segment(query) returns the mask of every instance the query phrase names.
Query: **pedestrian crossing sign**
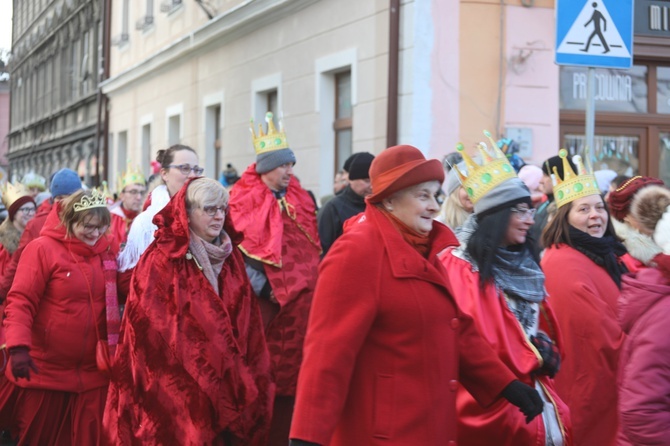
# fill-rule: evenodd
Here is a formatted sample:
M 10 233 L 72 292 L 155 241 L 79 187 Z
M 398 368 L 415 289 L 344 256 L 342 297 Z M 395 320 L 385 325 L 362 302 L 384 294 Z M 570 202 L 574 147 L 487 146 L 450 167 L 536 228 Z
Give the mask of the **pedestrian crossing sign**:
M 560 65 L 571 65 L 625 69 L 631 67 L 633 54 L 633 0 L 556 0 L 556 63 Z

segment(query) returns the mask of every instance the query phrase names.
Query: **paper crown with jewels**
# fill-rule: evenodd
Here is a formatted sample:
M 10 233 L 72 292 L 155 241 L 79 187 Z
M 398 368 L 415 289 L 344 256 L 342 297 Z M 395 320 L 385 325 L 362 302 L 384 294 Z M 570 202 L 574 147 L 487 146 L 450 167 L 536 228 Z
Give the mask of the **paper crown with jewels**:
M 103 192 L 98 190 L 99 189 L 93 188 L 90 195 L 91 196 L 84 194 L 78 202 L 75 203 L 73 207 L 75 212 L 79 212 L 87 210 L 94 208 L 107 207 L 107 201 L 105 196 Z
M 466 152 L 462 143 L 457 144 L 457 150 L 462 156 L 466 166 L 466 172 L 461 171 L 456 164 L 454 167 L 458 173 L 459 179 L 473 204 L 480 200 L 483 196 L 505 181 L 517 177 L 515 170 L 510 163 L 506 156 L 492 138 L 491 134 L 485 130 L 484 135 L 488 138 L 491 143 L 491 149 L 490 151 L 485 143 L 481 142 L 478 146 L 482 159 L 482 165 L 477 164 Z
M 0 186 L 0 191 L 2 194 L 2 201 L 6 209 L 9 209 L 16 201 L 22 197 L 26 196 L 30 196 L 30 192 L 28 190 L 25 185 L 19 182 L 13 183 L 8 182 Z
M 121 174 L 118 178 L 117 183 L 117 192 L 122 192 L 127 186 L 137 184 L 142 185 L 146 185 L 146 180 L 139 167 L 132 168 L 129 161 L 126 171 Z
M 279 121 L 280 129 L 279 131 L 275 128 L 273 120 L 273 112 L 266 112 L 265 120 L 267 123 L 267 132 L 264 134 L 262 126 L 260 123 L 258 137 L 255 133 L 253 127 L 253 120 L 252 118 L 250 128 L 252 135 L 252 139 L 255 151 L 257 155 L 273 151 L 290 148 L 289 147 L 281 120 Z
M 25 174 L 22 180 L 23 185 L 27 188 L 31 188 L 31 187 L 39 189 L 41 191 L 46 191 L 46 178 L 32 171 Z
M 575 173 L 568 162 L 568 153 L 566 149 L 561 149 L 558 156 L 562 159 L 564 174 L 562 180 L 559 176 L 556 167 L 553 168 L 554 178 L 554 195 L 558 208 L 577 199 L 588 196 L 601 194 L 595 176 L 591 173 L 587 171 L 582 161 L 581 157 L 577 155 L 572 158 L 578 170 L 578 174 Z

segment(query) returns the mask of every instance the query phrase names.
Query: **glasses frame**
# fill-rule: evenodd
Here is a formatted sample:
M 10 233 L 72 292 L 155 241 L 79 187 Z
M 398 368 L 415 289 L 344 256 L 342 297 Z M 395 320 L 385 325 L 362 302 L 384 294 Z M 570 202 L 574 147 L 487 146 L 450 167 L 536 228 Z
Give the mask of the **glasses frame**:
M 145 190 L 141 191 L 133 190 L 123 190 L 122 193 L 131 195 L 134 197 L 140 195 L 138 196 L 142 196 L 146 195 L 147 191 Z
M 184 175 L 189 175 L 192 170 L 197 176 L 201 176 L 204 172 L 204 168 L 200 167 L 196 165 L 196 166 L 191 167 L 190 164 L 183 164 L 177 165 L 171 164 L 166 167 L 171 168 L 176 168 Z
M 19 212 L 30 214 L 31 213 L 36 213 L 37 209 L 36 207 L 30 207 L 28 208 L 22 207 L 17 210 L 17 214 Z
M 537 210 L 536 208 L 530 207 L 527 209 L 520 209 L 516 207 L 511 207 L 510 210 L 512 213 L 516 215 L 518 219 L 523 221 L 532 220 Z
M 226 216 L 228 207 L 227 205 L 223 206 L 204 206 L 201 208 L 205 214 L 209 216 L 210 217 L 214 217 L 216 216 L 218 211 L 221 211 L 224 217 Z
M 105 234 L 108 230 L 110 225 L 97 226 L 93 225 L 82 224 L 81 226 L 83 230 L 84 233 L 89 234 L 93 234 L 96 229 L 97 229 L 99 234 L 101 235 Z

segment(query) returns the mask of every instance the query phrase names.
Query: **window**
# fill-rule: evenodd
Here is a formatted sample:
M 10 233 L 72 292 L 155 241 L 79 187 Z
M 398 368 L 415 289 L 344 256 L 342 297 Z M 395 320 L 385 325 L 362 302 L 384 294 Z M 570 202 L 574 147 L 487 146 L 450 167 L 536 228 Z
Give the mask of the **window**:
M 174 145 L 179 143 L 181 139 L 180 131 L 180 127 L 181 115 L 175 115 L 168 118 L 168 146 Z
M 346 71 L 335 75 L 335 119 L 333 123 L 333 129 L 335 133 L 335 167 L 333 175 L 340 169 L 346 159 L 352 154 L 352 114 L 351 91 L 351 71 Z
M 141 146 L 143 165 L 143 171 L 150 171 L 151 161 L 151 123 L 148 123 L 141 126 Z
M 258 132 L 258 125 L 262 124 L 264 129 L 266 128 L 265 123 L 265 116 L 268 111 L 272 112 L 275 117 L 275 125 L 278 125 L 278 122 L 281 117 L 281 103 L 282 95 L 281 88 L 282 80 L 280 72 L 258 79 L 254 79 L 251 86 L 252 94 L 252 115 L 255 125 L 254 131 Z
M 206 162 L 204 163 L 205 171 L 204 175 L 213 178 L 218 178 L 225 164 L 225 160 L 223 158 L 221 138 L 223 93 L 218 93 L 209 95 L 204 98 L 205 114 L 205 158 Z
M 153 12 L 154 8 L 153 4 L 153 0 L 146 0 L 146 11 L 145 15 L 141 17 L 136 23 L 136 30 L 146 31 L 151 28 L 154 22 L 154 16 Z
M 72 100 L 77 99 L 79 88 L 79 51 L 80 43 L 78 39 L 71 43 L 70 51 L 71 55 L 70 64 L 70 76 L 69 99 Z
M 116 167 L 117 165 L 116 171 L 120 174 L 123 172 L 125 172 L 128 166 L 127 141 L 128 131 L 120 131 L 117 136 L 117 149 L 116 154 L 117 158 Z

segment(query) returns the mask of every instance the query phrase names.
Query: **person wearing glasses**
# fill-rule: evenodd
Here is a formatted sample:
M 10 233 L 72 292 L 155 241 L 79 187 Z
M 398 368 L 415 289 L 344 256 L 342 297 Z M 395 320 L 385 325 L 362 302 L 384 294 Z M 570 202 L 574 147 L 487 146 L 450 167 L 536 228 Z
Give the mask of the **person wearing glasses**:
M 252 131 L 253 144 L 257 154 L 256 162 L 250 165 L 231 189 L 230 210 L 232 221 L 245 238 L 236 245 L 245 256 L 246 270 L 261 309 L 272 367 L 273 377 L 278 388 L 268 446 L 287 445 L 298 373 L 302 357 L 302 349 L 311 302 L 315 286 L 321 249 L 317 227 L 315 202 L 292 173 L 296 160 L 295 155 L 289 147 L 283 127 L 278 132 L 274 126 L 272 113 L 266 113 L 267 134 L 261 130 L 258 136 Z
M 118 336 L 119 316 L 116 295 L 117 271 L 112 237 L 108 233 L 110 217 L 104 196 L 96 190 L 78 191 L 54 205 L 39 237 L 28 244 L 19 261 L 15 279 L 7 298 L 4 326 L 10 359 L 4 380 L 0 381 L 0 429 L 5 428 L 17 436 L 18 444 L 52 445 L 61 444 L 102 445 L 102 420 L 109 379 L 104 370 L 105 363 L 97 361 L 98 346 L 108 348 L 111 356 Z
M 118 258 L 120 272 L 131 272 L 146 248 L 154 241 L 154 233 L 157 228 L 152 221 L 154 216 L 167 205 L 171 197 L 175 195 L 189 178 L 198 177 L 203 174 L 204 169 L 198 165 L 199 159 L 195 150 L 185 145 L 177 144 L 157 152 L 156 160 L 160 165 L 161 184 L 154 188 L 150 193 L 144 206 L 145 210 L 134 219 L 127 236 L 126 243 Z M 130 280 L 130 274 L 124 274 L 125 280 Z
M 112 217 L 111 228 L 111 232 L 122 249 L 126 242 L 128 233 L 132 223 L 142 210 L 147 188 L 144 176 L 138 168 L 132 169 L 129 164 L 127 171 L 120 176 L 118 182 L 119 200 L 109 208 Z
M 636 268 L 635 262 L 616 235 L 609 210 L 604 202 L 595 177 L 580 165 L 577 173 L 567 165 L 567 151 L 562 148 L 560 155 L 564 163 L 564 176 L 558 176 L 553 187 L 558 208 L 555 216 L 543 232 L 542 239 L 545 250 L 541 264 L 546 276 L 546 286 L 561 329 L 564 335 L 566 356 L 561 373 L 556 377 L 556 389 L 570 408 L 574 429 L 574 442 L 576 446 L 617 444 L 617 371 L 621 350 L 626 337 L 619 323 L 620 310 L 617 303 L 624 274 Z
M 157 223 L 156 242 L 149 247 L 135 268 L 121 329 L 121 340 L 117 350 L 104 421 L 106 439 L 111 444 L 176 444 L 180 445 L 265 446 L 270 420 L 274 387 L 259 308 L 250 286 L 241 252 L 234 247 L 242 237 L 234 228 L 228 213 L 228 192 L 217 180 L 206 178 L 195 178 L 190 180 L 154 218 Z
M 0 276 L 3 276 L 13 254 L 18 248 L 21 236 L 25 229 L 27 224 L 36 215 L 36 204 L 33 197 L 28 189 L 21 183 L 8 183 L 3 187 L 2 194 L 2 200 L 8 212 L 8 217 L 0 226 Z
M 492 140 L 493 151 L 489 151 L 483 143 L 479 147 L 484 163 L 480 166 L 462 150 L 467 173 L 455 167 L 474 207 L 474 213 L 465 221 L 459 236 L 461 246 L 447 249 L 439 256 L 448 276 L 449 288 L 462 310 L 473 318 L 478 329 L 517 380 L 502 393 L 507 399 L 484 408 L 463 386 L 457 389 L 458 443 L 475 446 L 494 445 L 506 446 L 527 445 L 567 446 L 571 444 L 570 414 L 568 408 L 558 395 L 552 379 L 559 371 L 561 363 L 561 334 L 545 291 L 545 279 L 530 234 L 535 214 L 529 190 L 519 178 L 505 156 Z M 515 401 L 528 401 L 517 408 Z

